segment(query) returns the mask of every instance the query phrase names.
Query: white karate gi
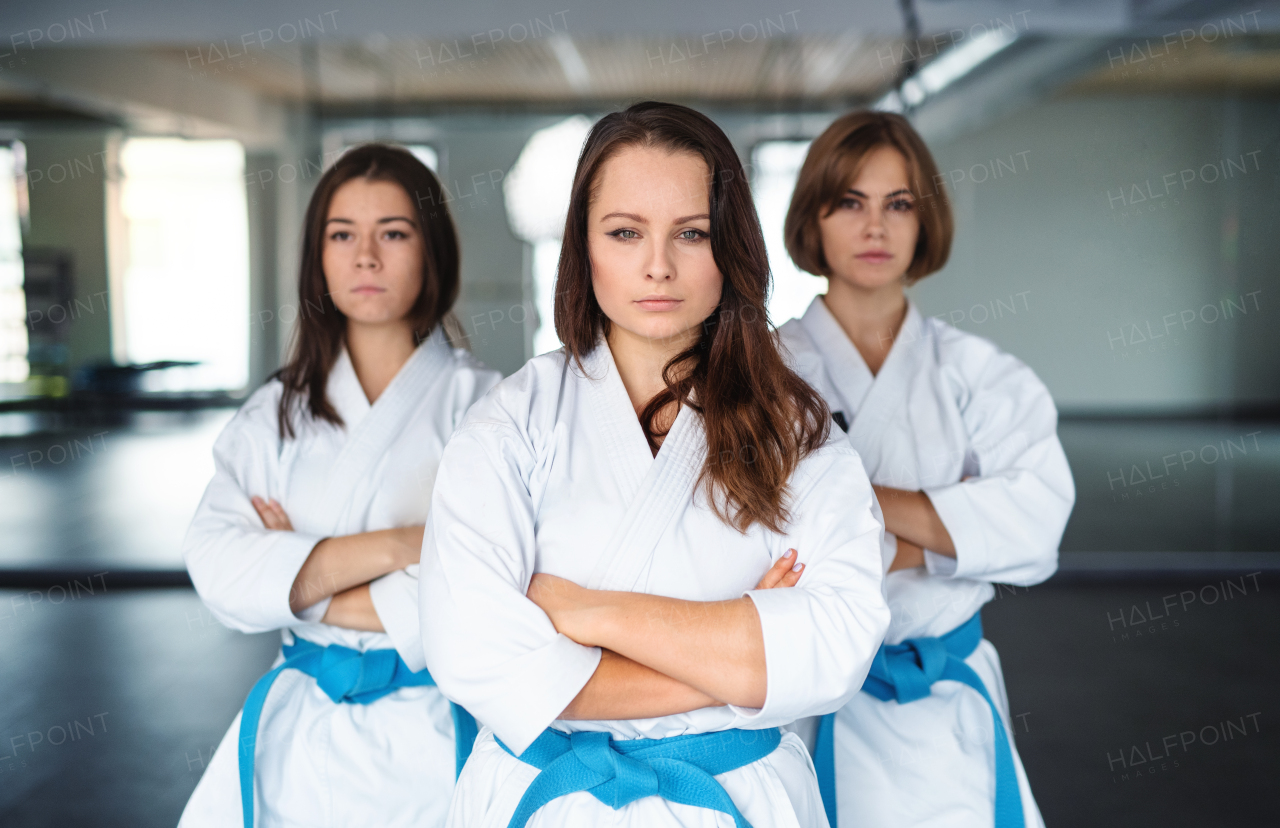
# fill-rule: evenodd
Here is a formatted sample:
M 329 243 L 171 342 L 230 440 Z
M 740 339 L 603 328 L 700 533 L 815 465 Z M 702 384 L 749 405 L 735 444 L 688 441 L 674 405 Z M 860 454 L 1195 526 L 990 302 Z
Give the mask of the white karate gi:
M 329 599 L 294 616 L 289 607 L 289 593 L 296 576 L 315 544 L 324 538 L 424 523 L 434 479 L 445 443 L 471 404 L 501 380 L 499 373 L 483 368 L 467 351 L 450 349 L 439 328 L 419 347 L 371 407 L 344 348 L 330 374 L 326 393 L 346 427 L 295 417 L 296 439 L 280 441 L 276 413 L 283 386 L 274 380 L 256 391 L 224 429 L 214 446 L 216 470 L 184 541 L 184 556 L 195 587 L 215 619 L 244 633 L 282 629 L 286 643 L 294 634 L 323 646 L 334 643 L 358 650 L 394 648 L 413 671 L 424 667 L 417 608 L 417 564 L 372 581 L 371 598 L 386 633 L 360 632 L 320 623 Z M 283 671 L 272 686 L 262 714 L 256 749 L 255 820 L 258 826 L 438 826 L 444 822 L 455 774 L 455 752 L 449 703 L 435 687 L 403 687 L 369 705 L 333 703 L 312 677 L 292 669 Z M 238 767 L 239 713 L 186 806 L 181 826 L 241 826 L 242 814 Z M 254 495 L 279 501 L 295 531 L 267 531 L 249 500 Z
M 1056 433 L 1057 413 L 1047 389 L 1027 366 L 980 337 L 958 330 L 935 318 L 923 319 L 913 303 L 880 371 L 874 376 L 819 296 L 802 316 L 779 329 L 794 366 L 849 423 L 848 438 L 863 459 L 873 484 L 926 492 L 953 540 L 956 558 L 925 550 L 926 568 L 895 571 L 885 577 L 892 619 L 885 643 L 894 645 L 908 638 L 940 636 L 966 621 L 995 595 L 992 582 L 1032 586 L 1056 572 L 1058 545 L 1075 498 L 1073 479 Z M 859 693 L 837 714 L 835 731 L 838 826 L 990 826 L 994 818 L 994 746 L 990 708 L 976 691 L 954 681 L 935 683 L 931 696 L 902 705 Z M 1002 714 L 1007 732 L 1013 734 L 999 658 L 985 639 L 965 662 L 978 673 Z M 1013 753 L 1027 826 L 1043 825 L 1015 747 Z M 888 532 L 882 558 L 886 571 L 896 553 L 896 538 Z
M 420 609 L 428 664 L 445 694 L 473 712 L 486 726 L 457 785 L 448 826 L 505 826 L 537 770 L 502 751 L 493 734 L 519 754 L 549 725 L 564 731 L 605 731 L 620 739 L 658 738 L 739 728 L 768 728 L 841 707 L 859 688 L 888 623 L 879 551 L 883 531 L 866 476 L 855 452 L 835 429 L 830 442 L 802 461 L 790 480 L 792 521 L 786 534 L 774 534 L 755 524 L 744 535 L 717 518 L 693 481 L 707 455 L 700 416 L 683 406 L 657 456 L 652 455 L 607 345 L 602 341 L 583 362 L 589 379 L 560 351 L 537 357 L 476 405 L 449 444 L 442 461 L 423 543 Z M 718 707 L 638 721 L 560 721 L 557 717 L 592 676 L 601 652 L 561 636 L 525 592 L 535 572 L 551 573 L 591 588 L 634 591 L 698 601 L 752 597 L 760 615 L 766 652 L 767 696 L 763 709 Z M 717 777 L 753 828 L 826 825 L 811 761 L 799 737 L 786 733 L 779 748 L 764 759 Z M 585 791 L 556 799 L 535 813 L 528 826 L 732 826 L 726 814 L 647 796 L 615 812 Z M 795 588 L 752 591 L 760 576 L 792 546 L 808 568 Z

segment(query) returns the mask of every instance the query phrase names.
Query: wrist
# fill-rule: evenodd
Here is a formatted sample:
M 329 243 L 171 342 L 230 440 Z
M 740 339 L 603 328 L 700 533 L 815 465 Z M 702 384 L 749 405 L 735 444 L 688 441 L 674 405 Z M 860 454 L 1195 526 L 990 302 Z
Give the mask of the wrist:
M 613 649 L 610 645 L 614 640 L 612 633 L 617 615 L 617 597 L 627 594 L 582 588 L 580 594 L 570 610 L 565 613 L 566 635 L 582 645 Z
M 412 548 L 408 534 L 404 528 L 388 529 L 390 543 L 389 547 L 390 555 L 387 569 L 387 573 L 406 568 L 412 561 L 412 555 L 415 550 Z

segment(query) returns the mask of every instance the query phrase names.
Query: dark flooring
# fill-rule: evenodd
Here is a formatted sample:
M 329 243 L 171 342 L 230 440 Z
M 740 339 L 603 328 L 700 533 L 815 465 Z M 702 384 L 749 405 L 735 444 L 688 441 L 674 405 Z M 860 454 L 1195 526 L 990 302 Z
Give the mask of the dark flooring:
M 1280 800 L 1272 792 L 1280 749 L 1276 720 L 1280 713 L 1280 570 L 1267 553 L 1280 553 L 1280 440 L 1273 424 L 1066 422 L 1061 430 L 1077 482 L 1079 501 L 1064 541 L 1064 559 L 1078 555 L 1251 553 L 1259 569 L 1222 573 L 1131 571 L 1124 580 L 1059 578 L 1029 590 L 1004 588 L 983 613 L 988 636 L 1001 651 L 1020 750 L 1048 825 L 1280 826 Z M 0 440 L 0 765 L 0 826 L 172 826 L 253 680 L 268 667 L 280 639 L 274 634 L 247 637 L 218 626 L 189 588 L 124 588 L 129 573 L 179 570 L 181 535 L 213 468 L 208 449 L 229 411 L 145 416 L 117 428 Z

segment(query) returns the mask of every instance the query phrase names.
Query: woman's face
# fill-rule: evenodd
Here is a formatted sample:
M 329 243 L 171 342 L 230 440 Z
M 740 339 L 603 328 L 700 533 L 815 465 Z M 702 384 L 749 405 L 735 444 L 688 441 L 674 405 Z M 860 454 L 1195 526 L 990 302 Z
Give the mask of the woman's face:
M 351 323 L 377 325 L 401 322 L 416 302 L 422 287 L 424 240 L 414 207 L 408 195 L 400 185 L 393 182 L 355 178 L 341 185 L 332 195 L 324 229 L 322 264 L 328 290 L 336 306 Z
M 612 324 L 610 337 L 621 335 L 660 344 L 664 349 L 684 349 L 700 336 L 699 328 L 720 303 L 723 278 L 714 261 L 710 244 L 709 171 L 703 159 L 696 154 L 643 147 L 626 147 L 603 164 L 597 175 L 595 194 L 587 213 L 588 246 L 595 297 Z
M 919 224 L 914 197 L 910 191 L 906 158 L 895 148 L 882 146 L 869 153 L 855 179 L 841 197 L 831 214 L 819 219 L 824 254 L 831 271 L 830 277 L 862 290 L 874 290 L 905 279 L 905 274 L 912 261 L 919 233 Z

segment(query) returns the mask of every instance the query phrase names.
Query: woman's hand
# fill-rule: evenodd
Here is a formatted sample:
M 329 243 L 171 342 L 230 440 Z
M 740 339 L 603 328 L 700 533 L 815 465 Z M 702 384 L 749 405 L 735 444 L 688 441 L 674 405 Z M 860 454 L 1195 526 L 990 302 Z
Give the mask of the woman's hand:
M 362 631 L 385 632 L 372 601 L 368 583 L 334 594 L 322 619 L 322 623 L 344 628 Z
M 265 499 L 254 495 L 250 500 L 267 530 L 279 531 L 293 531 L 293 527 L 287 515 L 280 504 L 273 499 Z
M 925 567 L 924 551 L 922 547 L 897 536 L 897 551 L 894 559 L 888 571 L 892 572 L 903 569 Z
M 795 563 L 798 554 L 795 549 L 789 549 L 787 553 L 776 561 L 761 579 L 755 588 L 757 590 L 794 586 L 798 581 L 803 573 L 805 565 Z

